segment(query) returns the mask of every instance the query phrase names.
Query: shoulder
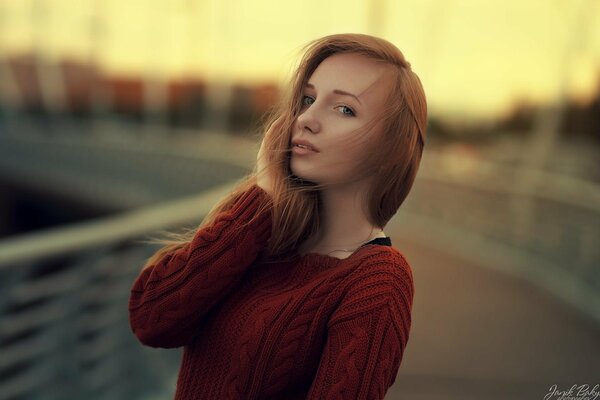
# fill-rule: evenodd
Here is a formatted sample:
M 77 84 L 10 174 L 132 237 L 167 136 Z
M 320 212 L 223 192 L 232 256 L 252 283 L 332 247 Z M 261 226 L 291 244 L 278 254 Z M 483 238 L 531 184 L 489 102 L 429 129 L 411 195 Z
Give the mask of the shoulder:
M 335 323 L 345 319 L 350 315 L 358 311 L 363 312 L 372 312 L 386 308 L 399 315 L 403 315 L 409 318 L 412 307 L 414 294 L 414 286 L 412 269 L 407 259 L 402 252 L 390 246 L 373 246 L 363 251 L 345 280 L 340 306 L 340 311 L 330 323 Z
M 374 246 L 365 250 L 357 260 L 354 269 L 351 274 L 356 278 L 371 280 L 377 280 L 400 283 L 407 283 L 413 286 L 413 273 L 411 265 L 405 255 L 399 250 L 392 246 Z
M 349 273 L 346 280 L 345 290 L 346 294 L 359 293 L 366 290 L 388 296 L 396 297 L 401 296 L 412 305 L 412 300 L 414 293 L 414 281 L 412 268 L 405 255 L 399 250 L 391 246 L 371 246 L 364 250 L 356 260 Z

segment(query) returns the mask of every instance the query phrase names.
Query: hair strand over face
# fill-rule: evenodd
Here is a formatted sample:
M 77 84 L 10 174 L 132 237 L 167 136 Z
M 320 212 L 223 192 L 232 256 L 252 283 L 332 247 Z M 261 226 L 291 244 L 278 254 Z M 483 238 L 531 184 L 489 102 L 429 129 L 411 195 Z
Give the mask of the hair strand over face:
M 318 238 L 321 223 L 319 191 L 324 185 L 302 180 L 290 171 L 290 145 L 292 128 L 302 108 L 302 94 L 307 81 L 321 62 L 333 54 L 346 53 L 356 53 L 390 67 L 393 82 L 385 106 L 365 128 L 370 130 L 379 120 L 382 125 L 381 133 L 373 140 L 366 158 L 357 162 L 356 170 L 363 174 L 359 178 L 375 175 L 367 197 L 366 208 L 367 215 L 373 225 L 383 228 L 398 210 L 410 192 L 418 171 L 426 137 L 427 117 L 427 104 L 424 90 L 419 77 L 411 70 L 411 65 L 397 47 L 387 40 L 370 35 L 355 33 L 345 33 L 325 36 L 311 41 L 301 48 L 303 54 L 290 82 L 279 102 L 264 117 L 260 132 L 261 138 L 265 131 L 277 121 L 277 129 L 265 139 L 267 165 L 264 171 L 258 171 L 258 165 L 237 185 L 231 193 L 215 205 L 199 226 L 181 234 L 169 233 L 170 240 L 153 241 L 166 245 L 146 261 L 146 267 L 191 241 L 197 229 L 212 224 L 219 213 L 230 208 L 238 197 L 256 183 L 257 175 L 266 173 L 274 178 L 273 197 L 273 228 L 271 237 L 262 254 L 263 260 L 281 257 L 305 242 L 311 243 Z

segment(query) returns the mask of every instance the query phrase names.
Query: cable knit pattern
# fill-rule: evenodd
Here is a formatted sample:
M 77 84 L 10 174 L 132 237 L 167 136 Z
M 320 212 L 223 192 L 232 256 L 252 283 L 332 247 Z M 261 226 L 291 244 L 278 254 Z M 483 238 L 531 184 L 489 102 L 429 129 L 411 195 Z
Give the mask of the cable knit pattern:
M 188 342 L 196 331 L 199 324 L 206 314 L 227 295 L 232 288 L 241 278 L 244 271 L 255 259 L 263 244 L 270 235 L 271 223 L 271 213 L 266 212 L 246 229 L 241 229 L 237 221 L 246 223 L 254 216 L 261 201 L 271 201 L 268 194 L 255 184 L 251 190 L 243 194 L 231 209 L 218 216 L 213 225 L 199 229 L 192 241 L 173 254 L 165 256 L 155 266 L 145 269 L 133 284 L 129 301 L 129 319 L 133 331 L 142 343 L 152 347 L 172 348 L 181 346 Z
M 391 245 L 367 244 L 345 259 L 312 253 L 273 263 L 261 263 L 257 256 L 270 237 L 272 218 L 268 208 L 258 216 L 259 205 L 272 201 L 268 194 L 255 185 L 237 201 L 230 210 L 219 215 L 213 225 L 200 229 L 189 244 L 139 274 L 132 287 L 129 308 L 131 329 L 141 343 L 153 347 L 184 347 L 174 399 L 311 399 L 383 399 L 387 390 L 395 381 L 409 337 L 414 290 L 412 270 L 403 254 Z M 254 215 L 259 217 L 242 230 L 238 222 L 250 220 Z

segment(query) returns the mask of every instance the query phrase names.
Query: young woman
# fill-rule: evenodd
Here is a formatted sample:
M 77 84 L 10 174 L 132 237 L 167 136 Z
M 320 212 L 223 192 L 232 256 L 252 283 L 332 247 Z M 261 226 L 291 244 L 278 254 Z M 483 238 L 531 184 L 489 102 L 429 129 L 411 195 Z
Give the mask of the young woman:
M 143 345 L 166 348 L 184 347 L 174 399 L 382 399 L 395 380 L 409 337 L 414 290 L 412 269 L 403 253 L 391 245 L 391 238 L 382 231 L 408 195 L 417 173 L 425 141 L 427 110 L 424 88 L 399 49 L 384 39 L 362 34 L 335 34 L 309 42 L 288 90 L 270 119 L 257 158 L 256 167 L 228 197 L 219 202 L 199 227 L 168 243 L 148 260 L 131 288 L 129 311 L 131 329 Z

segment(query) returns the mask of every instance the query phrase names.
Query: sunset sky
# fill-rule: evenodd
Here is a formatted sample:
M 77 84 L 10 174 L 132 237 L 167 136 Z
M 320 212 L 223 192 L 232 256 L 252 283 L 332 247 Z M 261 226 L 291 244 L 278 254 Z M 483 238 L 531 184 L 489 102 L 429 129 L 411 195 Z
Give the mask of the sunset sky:
M 93 60 L 111 73 L 144 74 L 176 77 L 185 76 L 252 81 L 286 80 L 297 61 L 299 48 L 309 40 L 332 33 L 353 32 L 368 33 L 388 39 L 400 48 L 423 83 L 427 95 L 430 112 L 450 115 L 484 117 L 504 112 L 514 100 L 549 101 L 556 99 L 563 84 L 569 94 L 584 98 L 596 90 L 600 76 L 600 0 L 398 0 L 304 0 L 300 1 L 232 0 L 211 1 L 191 0 L 0 0 L 0 57 L 33 49 L 53 60 L 65 57 Z

